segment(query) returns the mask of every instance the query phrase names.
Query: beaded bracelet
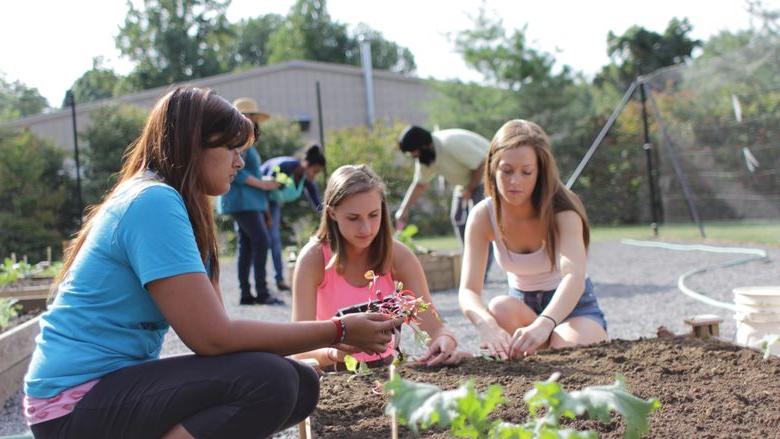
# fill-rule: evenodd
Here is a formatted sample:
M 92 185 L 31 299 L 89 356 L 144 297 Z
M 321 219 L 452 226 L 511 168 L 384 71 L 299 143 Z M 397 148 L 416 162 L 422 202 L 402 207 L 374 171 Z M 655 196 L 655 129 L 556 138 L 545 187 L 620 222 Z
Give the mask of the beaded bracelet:
M 336 317 L 331 318 L 331 322 L 333 322 L 336 327 L 337 332 L 336 335 L 335 340 L 331 345 L 336 345 L 344 342 L 346 335 L 346 326 L 343 320 Z

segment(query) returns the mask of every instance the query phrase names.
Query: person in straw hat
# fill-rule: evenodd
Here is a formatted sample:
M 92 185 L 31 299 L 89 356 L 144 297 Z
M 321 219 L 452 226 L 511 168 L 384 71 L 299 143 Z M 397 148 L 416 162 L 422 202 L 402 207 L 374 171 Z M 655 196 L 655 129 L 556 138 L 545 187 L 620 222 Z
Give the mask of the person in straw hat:
M 219 204 L 221 213 L 228 214 L 233 217 L 238 240 L 237 253 L 238 277 L 241 295 L 239 304 L 244 305 L 262 304 L 267 305 L 281 305 L 285 303 L 269 293 L 266 281 L 266 264 L 269 245 L 269 237 L 265 217 L 268 207 L 268 192 L 277 189 L 280 185 L 272 178 L 263 178 L 260 167 L 262 161 L 256 147 L 251 147 L 241 154 L 246 166 L 236 174 L 228 192 L 222 196 Z M 255 124 L 256 139 L 261 136 L 260 123 L 270 118 L 269 114 L 261 111 L 256 101 L 246 96 L 235 100 L 232 104 Z M 256 296 L 252 296 L 249 279 L 252 269 L 254 273 L 254 280 Z

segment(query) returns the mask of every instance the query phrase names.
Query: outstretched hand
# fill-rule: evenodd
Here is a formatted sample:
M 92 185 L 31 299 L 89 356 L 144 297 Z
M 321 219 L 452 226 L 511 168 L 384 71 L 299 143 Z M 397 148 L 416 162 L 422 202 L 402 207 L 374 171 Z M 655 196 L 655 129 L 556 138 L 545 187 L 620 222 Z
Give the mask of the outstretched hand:
M 457 351 L 457 343 L 455 337 L 448 333 L 442 333 L 434 338 L 429 345 L 427 351 L 421 358 L 417 359 L 418 363 L 428 366 L 457 364 L 461 361 L 462 357 Z
M 517 329 L 513 336 L 509 352 L 511 359 L 519 359 L 525 356 L 533 354 L 541 346 L 548 340 L 555 327 L 553 323 L 546 319 L 537 319 L 527 327 Z
M 504 361 L 509 359 L 510 349 L 512 342 L 512 337 L 503 328 L 496 326 L 489 326 L 484 324 L 478 327 L 480 338 L 480 348 L 483 352 L 491 357 Z

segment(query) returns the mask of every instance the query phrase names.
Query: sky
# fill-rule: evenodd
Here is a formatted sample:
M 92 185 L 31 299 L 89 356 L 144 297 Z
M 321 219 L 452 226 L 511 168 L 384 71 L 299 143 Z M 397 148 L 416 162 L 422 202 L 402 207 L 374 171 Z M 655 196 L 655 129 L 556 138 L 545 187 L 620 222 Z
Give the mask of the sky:
M 692 38 L 704 39 L 723 30 L 733 31 L 748 28 L 750 23 L 744 0 L 485 0 L 484 5 L 490 15 L 500 17 L 507 29 L 518 29 L 527 26 L 526 37 L 533 47 L 552 53 L 558 62 L 591 76 L 609 61 L 606 52 L 606 36 L 609 31 L 621 34 L 634 23 L 660 33 L 672 17 L 688 18 L 693 25 Z M 93 57 L 102 56 L 107 66 L 124 75 L 133 67 L 128 60 L 122 59 L 113 42 L 127 11 L 125 0 L 3 0 L 0 18 L 0 71 L 7 81 L 20 81 L 29 87 L 35 87 L 54 106 L 59 106 L 66 90 L 91 66 Z M 332 19 L 352 26 L 362 22 L 383 33 L 384 37 L 410 49 L 416 58 L 418 77 L 469 81 L 480 80 L 480 75 L 468 68 L 454 49 L 450 36 L 457 31 L 469 28 L 483 0 L 328 0 L 327 7 Z M 268 13 L 286 14 L 294 0 L 233 0 L 227 14 L 231 22 Z M 765 5 L 775 9 L 780 5 L 780 0 L 764 0 Z

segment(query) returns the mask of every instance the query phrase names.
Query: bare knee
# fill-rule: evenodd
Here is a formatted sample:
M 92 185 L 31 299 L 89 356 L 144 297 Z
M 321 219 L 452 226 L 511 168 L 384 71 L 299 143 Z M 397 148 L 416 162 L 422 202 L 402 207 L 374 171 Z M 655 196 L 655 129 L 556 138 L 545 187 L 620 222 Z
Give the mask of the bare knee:
M 492 298 L 488 304 L 488 310 L 502 328 L 511 334 L 518 328 L 526 326 L 534 320 L 535 314 L 523 301 L 517 298 L 505 295 Z
M 584 346 L 608 340 L 607 334 L 603 327 L 591 319 L 584 317 L 576 317 L 563 323 L 556 328 L 550 338 L 550 347 L 554 349 L 577 346 Z

